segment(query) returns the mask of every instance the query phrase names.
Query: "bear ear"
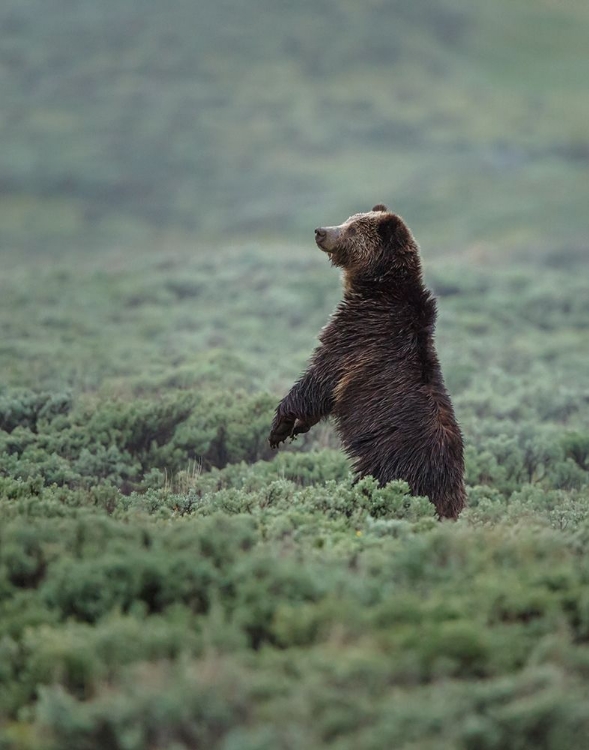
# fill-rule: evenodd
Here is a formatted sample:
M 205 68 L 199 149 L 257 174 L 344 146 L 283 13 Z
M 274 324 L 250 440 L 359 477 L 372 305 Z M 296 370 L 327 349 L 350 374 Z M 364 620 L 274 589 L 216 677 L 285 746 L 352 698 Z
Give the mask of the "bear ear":
M 376 204 L 372 209 L 373 212 L 389 212 L 389 210 L 386 205 L 382 204 Z
M 401 224 L 399 217 L 392 214 L 387 216 L 378 221 L 378 232 L 383 243 L 386 247 L 391 245 L 398 246 L 399 232 Z

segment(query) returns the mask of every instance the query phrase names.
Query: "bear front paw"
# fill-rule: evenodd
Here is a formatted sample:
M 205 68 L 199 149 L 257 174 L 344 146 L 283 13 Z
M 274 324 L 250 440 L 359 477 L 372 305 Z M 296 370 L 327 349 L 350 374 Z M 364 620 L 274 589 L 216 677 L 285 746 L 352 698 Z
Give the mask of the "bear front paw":
M 295 424 L 295 419 L 291 417 L 283 417 L 276 419 L 272 427 L 268 440 L 271 448 L 276 449 L 280 443 L 285 441 L 287 438 L 292 436 Z

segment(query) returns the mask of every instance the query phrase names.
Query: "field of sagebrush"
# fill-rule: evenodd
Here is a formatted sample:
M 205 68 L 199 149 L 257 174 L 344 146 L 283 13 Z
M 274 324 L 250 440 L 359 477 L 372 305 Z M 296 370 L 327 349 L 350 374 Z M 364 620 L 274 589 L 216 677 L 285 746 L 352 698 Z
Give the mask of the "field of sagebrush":
M 571 0 L 364 0 L 188 2 L 184 0 L 4 0 L 0 5 L 0 652 L 0 750 L 587 750 L 589 733 L 589 191 L 588 4 Z M 404 216 L 422 244 L 427 279 L 439 298 L 438 352 L 465 438 L 469 505 L 457 523 L 437 523 L 427 498 L 412 498 L 400 481 L 380 490 L 369 478 L 356 485 L 329 423 L 275 453 L 266 444 L 273 409 L 304 366 L 317 334 L 339 297 L 338 278 L 312 243 L 313 226 L 336 223 L 381 201 Z
M 224 750 L 308 749 L 499 750 L 584 748 L 589 731 L 589 394 L 587 265 L 574 253 L 515 263 L 476 263 L 468 255 L 432 262 L 424 250 L 428 280 L 439 297 L 438 349 L 465 435 L 469 507 L 457 523 L 437 523 L 428 499 L 411 498 L 402 482 L 380 489 L 369 479 L 352 486 L 349 467 L 328 424 L 275 455 L 265 442 L 273 408 L 300 369 L 339 294 L 337 273 L 313 247 L 261 244 L 67 256 L 5 257 L 0 289 L 0 515 L 0 747 L 17 750 L 218 748 Z

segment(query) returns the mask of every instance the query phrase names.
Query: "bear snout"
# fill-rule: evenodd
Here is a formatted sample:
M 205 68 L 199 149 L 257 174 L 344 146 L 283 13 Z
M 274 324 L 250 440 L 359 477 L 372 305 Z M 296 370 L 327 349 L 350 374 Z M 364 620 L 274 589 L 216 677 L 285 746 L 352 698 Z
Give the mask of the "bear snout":
M 320 227 L 315 230 L 315 240 L 318 247 L 325 252 L 333 252 L 338 241 L 340 232 L 340 227 Z

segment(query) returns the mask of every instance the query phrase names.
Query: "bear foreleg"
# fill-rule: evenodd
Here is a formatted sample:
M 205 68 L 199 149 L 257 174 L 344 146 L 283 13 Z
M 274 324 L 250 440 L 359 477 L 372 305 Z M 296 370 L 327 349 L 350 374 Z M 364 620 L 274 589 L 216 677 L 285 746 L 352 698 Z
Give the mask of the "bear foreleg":
M 292 388 L 285 398 L 280 403 L 276 410 L 269 437 L 270 447 L 275 448 L 289 437 L 294 438 L 299 434 L 306 433 L 323 418 L 328 416 L 333 406 L 333 383 L 319 376 L 316 368 L 310 368 Z

